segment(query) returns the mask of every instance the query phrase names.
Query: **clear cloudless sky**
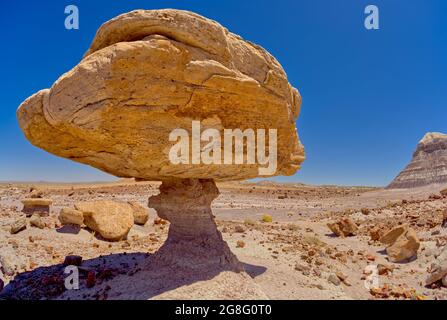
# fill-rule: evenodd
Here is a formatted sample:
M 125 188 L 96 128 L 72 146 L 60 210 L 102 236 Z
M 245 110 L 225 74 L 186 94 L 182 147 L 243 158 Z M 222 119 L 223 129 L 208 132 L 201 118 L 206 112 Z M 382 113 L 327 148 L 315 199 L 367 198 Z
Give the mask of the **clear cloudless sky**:
M 245 0 L 228 0 L 128 1 L 108 0 L 30 1 L 0 1 L 0 25 L 2 44 L 0 52 L 1 70 L 0 135 L 1 139 L 0 180 L 90 181 L 107 180 L 114 178 L 92 168 L 56 157 L 32 146 L 24 137 L 18 126 L 15 111 L 23 100 L 40 89 L 50 87 L 55 80 L 79 62 L 101 24 L 117 15 L 136 9 L 150 9 L 171 8 L 191 10 L 219 22 L 233 32 L 264 47 L 275 56 L 285 69 L 290 81 L 302 94 L 303 102 L 301 115 L 297 122 L 300 137 L 306 148 L 307 158 L 297 175 L 277 179 L 317 184 L 386 185 L 409 161 L 418 141 L 429 131 L 447 132 L 447 1 L 443 0 Z M 378 5 L 380 12 L 380 30 L 369 31 L 364 28 L 364 9 L 369 4 Z M 80 12 L 80 30 L 65 30 L 65 5 L 76 4 Z

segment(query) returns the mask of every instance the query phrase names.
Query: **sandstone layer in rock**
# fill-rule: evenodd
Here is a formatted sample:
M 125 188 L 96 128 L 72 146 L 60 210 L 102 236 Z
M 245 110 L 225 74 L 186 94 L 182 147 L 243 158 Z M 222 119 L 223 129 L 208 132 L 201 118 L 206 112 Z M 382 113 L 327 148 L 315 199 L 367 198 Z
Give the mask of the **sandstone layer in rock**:
M 379 241 L 384 244 L 389 245 L 393 244 L 397 239 L 400 236 L 408 229 L 408 225 L 401 225 L 390 230 L 381 237 Z
M 39 198 L 27 198 L 29 199 L 24 199 L 21 201 L 24 206 L 49 206 L 51 205 L 53 201 L 51 199 Z
M 89 165 L 119 177 L 133 177 L 145 180 L 163 180 L 170 177 L 227 180 L 254 178 L 259 176 L 259 161 L 254 164 L 193 164 L 191 158 L 188 164 L 173 164 L 169 159 L 169 151 L 176 141 L 169 141 L 169 135 L 175 129 L 185 129 L 191 134 L 192 120 L 201 121 L 202 129 L 215 128 L 223 138 L 223 129 L 277 130 L 277 170 L 264 176 L 294 175 L 304 158 L 304 151 L 297 135 L 295 123 L 300 111 L 301 97 L 298 91 L 289 84 L 286 74 L 276 59 L 264 49 L 233 34 L 216 22 L 191 12 L 167 9 L 150 11 L 140 10 L 120 15 L 101 26 L 85 56 L 79 64 L 59 78 L 50 89 L 41 90 L 23 102 L 17 112 L 18 121 L 26 137 L 32 144 L 58 156 Z M 267 137 L 266 150 L 271 145 Z
M 112 201 L 91 201 L 89 202 L 80 202 L 75 204 L 75 208 L 83 213 L 85 225 L 91 229 L 97 232 L 105 239 L 112 241 L 118 241 L 124 239 L 133 225 L 134 224 L 133 211 L 130 205 L 126 203 L 120 203 Z
M 440 133 L 427 133 L 419 143 L 410 163 L 392 182 L 387 188 L 411 188 L 434 184 L 442 184 L 447 183 L 447 135 Z

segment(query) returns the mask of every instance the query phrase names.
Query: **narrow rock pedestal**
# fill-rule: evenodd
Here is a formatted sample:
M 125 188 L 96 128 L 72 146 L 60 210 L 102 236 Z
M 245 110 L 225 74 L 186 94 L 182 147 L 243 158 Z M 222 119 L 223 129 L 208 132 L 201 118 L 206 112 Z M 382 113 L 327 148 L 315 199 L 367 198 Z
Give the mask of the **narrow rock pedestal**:
M 211 208 L 211 203 L 220 194 L 213 179 L 183 179 L 173 178 L 162 182 L 160 189 L 160 194 L 149 198 L 149 206 L 155 209 L 160 217 L 171 222 L 167 240 L 156 254 L 155 260 L 190 269 L 211 270 L 221 269 L 237 271 L 243 271 L 242 266 L 236 257 L 230 250 L 217 228 Z

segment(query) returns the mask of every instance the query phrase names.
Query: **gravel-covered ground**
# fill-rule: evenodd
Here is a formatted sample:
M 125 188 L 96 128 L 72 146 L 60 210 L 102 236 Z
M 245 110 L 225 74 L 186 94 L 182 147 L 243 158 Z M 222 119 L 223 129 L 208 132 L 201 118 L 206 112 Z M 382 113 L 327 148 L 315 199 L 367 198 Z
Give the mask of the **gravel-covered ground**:
M 183 274 L 174 266 L 154 264 L 154 254 L 162 245 L 167 236 L 169 225 L 155 224 L 156 212 L 151 209 L 149 221 L 143 226 L 134 226 L 125 241 L 107 242 L 100 239 L 87 229 L 61 226 L 57 218 L 61 207 L 73 207 L 74 202 L 92 200 L 136 201 L 146 206 L 148 197 L 157 194 L 159 183 L 121 181 L 116 183 L 76 184 L 29 184 L 5 183 L 0 186 L 0 277 L 4 283 L 3 298 L 32 299 L 167 299 L 171 298 L 200 299 L 220 298 L 231 299 L 255 299 L 259 298 L 284 299 L 447 299 L 447 289 L 438 284 L 426 287 L 424 282 L 429 273 L 430 265 L 447 244 L 447 228 L 441 228 L 443 213 L 447 206 L 447 198 L 439 197 L 439 191 L 447 186 L 434 186 L 410 190 L 389 190 L 361 187 L 313 186 L 297 184 L 277 184 L 269 182 L 219 184 L 221 195 L 212 203 L 218 227 L 231 249 L 243 263 L 246 273 L 236 273 L 230 270 L 209 270 L 199 275 Z M 417 258 L 401 263 L 390 263 L 381 242 L 371 240 L 370 231 L 375 227 L 390 229 L 400 224 L 407 224 L 416 231 L 421 243 Z M 47 227 L 40 229 L 28 224 L 26 229 L 16 234 L 10 234 L 11 224 L 23 215 L 21 201 L 29 195 L 31 188 L 41 190 L 45 197 L 53 200 L 50 216 L 42 218 Z M 81 255 L 84 260 L 80 269 L 80 290 L 65 290 L 64 258 L 69 255 Z M 356 236 L 343 238 L 337 237 L 327 228 L 327 223 L 349 217 L 360 227 Z M 368 265 L 379 266 L 378 289 L 370 290 L 365 287 L 365 280 L 369 279 Z M 263 215 L 271 216 L 272 222 L 262 222 Z M 89 279 L 92 272 L 96 277 Z

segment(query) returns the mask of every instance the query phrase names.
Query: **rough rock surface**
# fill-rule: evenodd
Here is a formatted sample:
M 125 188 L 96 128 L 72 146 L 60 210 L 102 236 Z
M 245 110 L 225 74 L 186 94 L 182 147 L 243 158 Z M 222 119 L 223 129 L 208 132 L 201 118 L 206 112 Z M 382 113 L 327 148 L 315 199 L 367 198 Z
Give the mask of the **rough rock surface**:
M 427 133 L 419 143 L 410 163 L 393 181 L 387 188 L 411 188 L 438 183 L 440 184 L 447 183 L 447 135 L 440 133 Z
M 431 273 L 430 274 L 427 278 L 426 280 L 426 284 L 429 285 L 433 283 L 443 279 L 447 274 L 447 247 L 445 247 L 441 253 L 437 256 L 436 260 L 432 264 L 430 268 Z
M 191 120 L 200 120 L 203 128 L 216 128 L 223 135 L 223 129 L 277 129 L 277 170 L 273 175 L 293 175 L 304 159 L 304 151 L 297 135 L 295 123 L 300 111 L 301 97 L 298 91 L 290 85 L 280 64 L 264 49 L 233 34 L 216 22 L 190 12 L 168 9 L 151 11 L 139 10 L 120 15 L 101 26 L 83 60 L 74 68 L 60 77 L 51 88 L 40 91 L 23 102 L 17 112 L 18 121 L 28 140 L 36 146 L 56 155 L 89 165 L 119 177 L 133 177 L 146 180 L 162 180 L 169 177 L 226 180 L 253 178 L 259 176 L 257 164 L 210 165 L 200 164 L 171 164 L 168 156 L 170 148 L 177 142 L 168 140 L 172 129 L 181 128 L 191 132 Z
M 403 225 L 396 227 L 389 231 L 381 237 L 379 241 L 384 244 L 386 245 L 390 245 L 394 243 L 400 235 L 401 236 L 408 228 L 408 226 L 406 225 Z
M 40 229 L 44 229 L 45 227 L 45 223 L 42 219 L 39 214 L 36 213 L 32 215 L 29 221 L 31 226 L 33 226 Z
M 68 224 L 79 225 L 79 226 L 83 225 L 84 221 L 84 217 L 82 212 L 81 211 L 69 208 L 62 208 L 60 212 L 59 217 L 60 222 L 64 225 Z
M 406 260 L 410 259 L 416 256 L 420 246 L 420 242 L 418 237 L 415 231 L 411 228 L 406 225 L 404 225 L 395 228 L 383 236 L 380 240 L 383 243 L 387 245 L 386 251 L 389 259 L 392 262 L 402 262 Z
M 118 241 L 124 239 L 127 235 L 134 223 L 133 211 L 130 205 L 126 203 L 120 203 L 112 201 L 90 201 L 88 202 L 80 202 L 75 204 L 75 208 L 83 213 L 85 225 L 91 229 L 97 232 L 105 239 L 112 241 Z
M 399 237 L 397 239 L 393 244 L 386 249 L 390 261 L 395 262 L 399 262 L 415 257 L 420 246 L 420 243 L 416 233 L 414 230 L 409 229 L 403 234 Z
M 356 224 L 350 218 L 346 218 L 336 222 L 327 224 L 330 230 L 335 234 L 340 237 L 343 237 L 352 236 L 356 235 L 358 228 Z
M 27 225 L 27 222 L 25 217 L 21 217 L 13 222 L 10 227 L 10 232 L 11 234 L 15 234 L 26 229 Z
M 142 206 L 138 203 L 133 201 L 129 201 L 128 204 L 132 207 L 134 219 L 134 223 L 139 225 L 143 225 L 148 221 L 149 217 L 149 209 Z

